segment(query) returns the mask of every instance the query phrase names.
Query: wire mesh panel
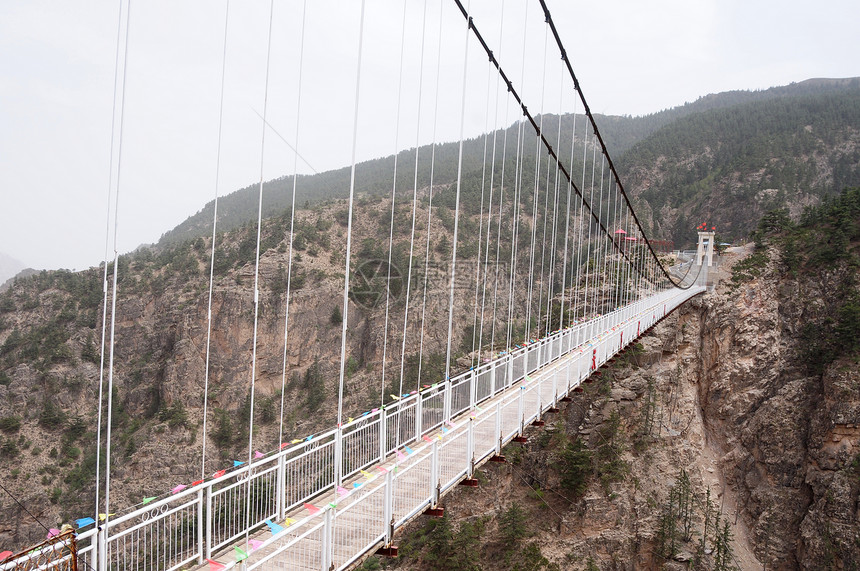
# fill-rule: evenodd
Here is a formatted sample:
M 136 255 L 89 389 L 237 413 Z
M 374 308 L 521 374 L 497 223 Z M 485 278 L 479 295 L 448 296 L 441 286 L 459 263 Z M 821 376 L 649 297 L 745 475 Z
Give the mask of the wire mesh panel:
M 323 553 L 321 548 L 324 541 L 324 522 L 322 516 L 316 516 L 291 525 L 257 549 L 253 551 L 245 562 L 248 570 L 259 569 L 263 570 L 318 571 L 322 570 L 322 563 Z
M 400 527 L 414 515 L 423 510 L 431 500 L 431 468 L 432 458 L 428 453 L 418 457 L 414 463 L 397 471 L 395 479 L 395 491 L 393 499 L 393 517 L 396 527 Z M 416 451 L 417 455 L 422 451 Z M 422 447 L 425 451 L 427 447 Z
M 539 398 L 539 385 L 533 382 L 532 384 L 526 385 L 523 394 L 524 423 L 528 424 L 537 418 L 537 409 Z
M 274 464 L 267 468 L 255 466 L 238 474 L 234 482 L 212 492 L 211 499 L 212 549 L 216 550 L 237 538 L 243 536 L 246 530 L 263 524 L 265 520 L 277 516 L 278 465 Z
M 422 396 L 422 403 L 421 407 L 422 417 L 422 432 L 426 432 L 441 426 L 444 416 L 444 391 L 436 391 Z M 467 382 L 462 382 L 457 385 L 456 394 L 461 394 L 465 392 L 466 398 L 468 403 L 468 393 L 469 387 Z
M 384 538 L 387 522 L 385 522 L 385 499 L 386 487 L 384 483 L 369 490 L 343 509 L 337 508 L 334 512 L 332 538 L 332 562 L 336 569 L 341 569 L 358 558 L 363 553 Z
M 501 407 L 502 430 L 503 440 L 508 441 L 519 433 L 520 423 L 521 419 L 519 413 L 519 407 L 518 398 L 508 398 L 503 403 Z
M 461 382 L 449 388 L 452 392 L 451 401 L 451 415 L 457 415 L 465 411 L 470 407 L 471 399 L 472 384 L 475 378 L 470 375 Z
M 523 353 L 513 355 L 512 362 L 513 377 L 511 381 L 512 383 L 518 381 L 524 377 L 525 369 L 525 354 Z
M 552 405 L 555 396 L 553 379 L 557 373 L 553 371 L 548 374 L 542 374 L 539 387 L 540 393 L 540 403 L 545 409 Z
M 495 419 L 493 415 L 483 415 L 475 419 L 473 429 L 475 448 L 474 452 L 476 463 L 493 453 L 495 449 Z
M 200 496 L 197 492 L 180 497 L 175 501 L 165 501 L 155 505 L 146 511 L 139 512 L 133 517 L 126 517 L 119 519 L 111 527 L 106 543 L 107 567 L 113 570 L 132 571 L 166 571 L 181 568 L 186 564 L 197 559 L 201 554 L 198 548 L 198 525 L 204 524 L 197 519 Z
M 95 552 L 97 548 L 97 541 L 98 537 L 96 528 L 93 528 L 77 535 L 76 544 L 77 542 L 77 551 L 78 565 L 80 569 L 95 569 Z
M 370 465 L 379 459 L 380 417 L 372 417 L 372 420 L 364 420 L 360 419 L 347 425 L 342 435 L 342 472 L 346 478 Z
M 550 360 L 554 360 L 558 358 L 561 354 L 563 338 L 560 336 L 556 336 L 551 342 L 551 355 Z
M 292 452 L 295 456 L 288 458 L 284 464 L 284 508 L 288 510 L 301 504 L 320 492 L 334 485 L 334 451 L 335 443 L 333 434 L 328 434 L 307 442 Z
M 495 379 L 496 391 L 504 390 L 508 385 L 509 380 L 508 377 L 508 365 L 509 361 L 507 357 L 498 360 L 494 365 L 495 369 Z
M 561 354 L 565 354 L 569 352 L 572 347 L 573 332 L 569 330 L 565 331 L 561 337 Z
M 491 370 L 485 369 L 477 374 L 476 381 L 476 401 L 480 402 L 492 395 Z
M 451 431 L 445 436 L 439 450 L 441 488 L 443 491 L 454 485 L 466 475 L 469 463 L 468 452 L 468 435 L 466 430 L 460 429 L 461 430 Z
M 527 366 L 526 370 L 529 374 L 539 367 L 539 345 L 532 345 L 526 353 L 527 359 Z
M 402 402 L 392 409 L 386 409 L 387 418 L 386 425 L 388 452 L 389 453 L 403 445 L 413 441 L 416 437 L 416 431 L 417 399 L 412 399 L 405 404 Z
M 43 571 L 76 571 L 87 568 L 78 566 L 77 546 L 74 531 L 70 530 L 59 534 L 4 560 L 4 563 L 0 564 L 0 570 Z

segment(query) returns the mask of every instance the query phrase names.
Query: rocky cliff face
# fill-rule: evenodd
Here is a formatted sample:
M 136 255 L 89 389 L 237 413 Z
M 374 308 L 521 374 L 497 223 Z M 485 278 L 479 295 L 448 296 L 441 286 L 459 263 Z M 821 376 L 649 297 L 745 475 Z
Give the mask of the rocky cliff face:
M 802 343 L 804 326 L 820 312 L 827 312 L 828 293 L 842 278 L 838 272 L 796 278 L 780 272 L 777 251 L 755 280 L 731 282 L 729 267 L 748 253 L 749 248 L 721 257 L 723 283 L 714 291 L 691 301 L 643 338 L 639 354 L 621 359 L 556 415 L 548 415 L 546 427 L 529 429 L 529 444 L 508 446 L 508 465 L 486 465 L 479 476 L 481 488 L 457 490 L 446 502 L 454 538 L 475 533 L 469 556 L 459 561 L 462 568 L 513 569 L 528 563 L 535 569 L 786 569 L 856 569 L 860 562 L 860 370 L 853 360 L 838 360 L 816 374 Z M 404 555 L 393 564 L 402 569 L 442 569 L 437 524 L 421 520 L 403 535 Z M 577 491 L 565 487 L 565 446 L 579 438 L 591 450 L 586 484 Z M 686 534 L 682 517 L 666 513 L 684 473 L 689 478 L 693 508 Z M 722 526 L 729 522 L 730 556 L 719 564 L 713 524 L 718 512 Z M 523 509 L 527 531 L 512 541 L 509 531 L 513 504 Z M 606 441 L 611 435 L 617 463 L 606 465 Z M 706 504 L 714 505 L 705 528 Z M 452 538 L 451 549 L 464 549 Z
M 781 271 L 777 261 L 771 261 L 763 275 L 732 290 L 726 289 L 693 306 L 685 315 L 696 332 L 701 349 L 690 369 L 697 380 L 706 436 L 721 453 L 719 462 L 729 485 L 736 490 L 741 513 L 749 526 L 758 556 L 771 567 L 785 569 L 857 568 L 860 563 L 860 385 L 860 369 L 854 359 L 839 359 L 817 372 L 816 356 L 809 354 L 803 331 L 808 322 L 835 308 L 829 302 L 844 272 L 854 271 L 844 268 L 795 278 Z
M 204 431 L 204 399 L 206 379 L 209 242 L 205 239 L 120 258 L 113 397 L 111 511 L 130 509 L 145 497 L 163 495 L 180 483 L 189 483 L 248 457 L 252 358 L 254 346 L 254 264 L 256 229 L 244 228 L 218 238 L 212 305 L 212 332 L 208 378 L 208 412 Z M 43 272 L 18 282 L 0 296 L 0 475 L 10 493 L 45 525 L 55 526 L 93 515 L 94 504 L 102 310 L 102 270 L 95 268 L 81 272 Z M 259 272 L 259 306 L 254 383 L 254 428 L 251 450 L 276 451 L 280 443 L 334 427 L 339 382 L 346 217 L 345 202 L 335 201 L 316 209 L 297 213 L 285 370 L 284 340 L 289 236 L 284 218 L 265 221 Z M 385 292 L 378 275 L 366 278 L 357 268 L 351 278 L 344 390 L 344 414 L 356 416 L 398 393 L 411 220 L 399 211 L 393 264 L 401 268 L 387 326 L 385 303 L 367 303 L 367 299 Z M 449 243 L 441 216 L 432 219 L 429 270 L 424 272 L 427 214 L 420 206 L 407 325 L 404 391 L 414 389 L 418 381 L 418 347 L 423 349 L 422 380 L 435 383 L 443 377 L 447 336 Z M 353 238 L 353 267 L 385 261 L 382 245 L 388 240 L 389 202 L 361 198 L 357 201 Z M 44 537 L 44 529 L 8 495 L 0 500 L 0 547 L 13 549 Z M 467 327 L 472 323 L 476 264 L 461 264 L 453 306 L 462 319 L 454 319 L 452 355 L 464 355 Z M 509 295 L 504 281 L 495 300 L 500 308 L 496 324 L 497 339 L 504 339 Z M 204 437 L 207 443 L 205 466 L 201 460 Z M 426 299 L 423 274 L 429 274 Z M 458 367 L 470 367 L 468 356 Z

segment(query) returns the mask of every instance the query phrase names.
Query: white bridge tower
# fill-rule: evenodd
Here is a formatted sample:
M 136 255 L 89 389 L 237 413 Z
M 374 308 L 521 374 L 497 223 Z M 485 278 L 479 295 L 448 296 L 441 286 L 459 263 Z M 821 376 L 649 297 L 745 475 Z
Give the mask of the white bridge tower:
M 696 256 L 696 265 L 701 266 L 706 260 L 706 265 L 710 268 L 713 264 L 713 257 L 715 232 L 698 231 L 698 244 Z

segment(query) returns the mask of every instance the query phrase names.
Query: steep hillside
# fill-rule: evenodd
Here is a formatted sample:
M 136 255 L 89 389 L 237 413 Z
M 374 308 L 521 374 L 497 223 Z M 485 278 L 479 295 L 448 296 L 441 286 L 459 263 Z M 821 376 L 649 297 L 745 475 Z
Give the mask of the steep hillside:
M 717 203 L 704 202 L 701 194 L 722 189 L 709 183 L 723 175 L 745 181 L 765 166 L 761 157 L 778 159 L 781 171 L 803 171 L 786 179 L 796 186 L 781 190 L 783 180 L 764 179 L 782 193 L 765 192 L 762 206 L 730 228 L 738 238 L 747 234 L 764 211 L 793 199 L 798 183 L 815 182 L 804 203 L 814 204 L 822 194 L 837 192 L 843 185 L 859 183 L 853 161 L 860 121 L 857 116 L 858 79 L 832 80 L 821 79 L 758 91 L 736 91 L 709 95 L 682 106 L 641 117 L 596 115 L 598 126 L 628 189 L 643 199 L 656 214 L 647 220 L 670 233 L 679 244 L 690 239 L 684 225 L 697 226 L 699 216 L 717 218 Z M 296 182 L 299 206 L 331 198 L 345 197 L 349 188 L 349 167 L 309 176 L 300 176 Z M 254 184 L 219 198 L 219 228 L 229 231 L 256 218 L 259 186 Z M 356 165 L 356 190 L 361 193 L 387 194 L 391 191 L 394 159 L 393 155 Z M 214 203 L 210 203 L 161 238 L 161 245 L 210 235 Z M 293 185 L 292 175 L 265 183 L 263 214 L 269 217 L 289 207 Z M 448 142 L 436 147 L 437 167 L 434 184 L 450 184 L 456 177 L 457 144 Z M 464 142 L 464 178 L 480 180 L 483 167 L 484 137 Z M 507 133 L 507 170 L 512 169 L 515 155 L 517 125 L 495 132 L 498 142 L 497 177 L 502 170 L 501 147 Z M 412 187 L 415 149 L 400 152 L 397 188 L 406 189 Z M 817 127 L 814 134 L 796 143 L 784 140 L 809 124 Z M 548 140 L 556 140 L 558 116 L 546 115 L 544 122 Z M 721 152 L 710 162 L 698 161 L 691 173 L 687 172 L 703 148 L 711 149 L 706 155 L 716 153 L 719 146 Z M 569 141 L 575 117 L 567 115 L 562 118 L 562 140 Z M 840 169 L 832 176 L 819 164 L 806 165 L 810 158 L 802 153 L 815 152 L 815 160 Z M 523 148 L 528 161 L 534 161 L 534 137 L 529 132 Z M 430 166 L 426 160 L 419 167 L 419 185 L 429 184 Z M 822 139 L 822 132 L 835 126 L 846 132 Z M 801 125 L 785 116 L 799 112 L 806 121 Z M 429 145 L 417 149 L 420 157 L 430 157 Z M 835 118 L 830 106 L 834 101 L 841 106 Z M 759 138 L 748 145 L 744 144 L 751 132 Z M 580 131 L 585 120 L 581 114 L 575 119 Z M 698 182 L 697 195 L 686 188 Z M 711 170 L 720 172 L 701 182 Z M 720 218 L 721 224 L 735 218 L 727 216 Z M 741 106 L 738 115 L 729 110 Z M 742 110 L 752 105 L 752 112 Z M 576 164 L 573 173 L 582 168 Z M 807 103 L 797 103 L 799 97 Z
M 753 230 L 758 219 L 770 209 L 787 207 L 796 220 L 806 207 L 817 204 L 823 197 L 860 182 L 860 82 L 854 81 L 842 89 L 818 94 L 786 95 L 777 99 L 751 102 L 690 115 L 662 128 L 638 143 L 619 159 L 619 170 L 626 181 L 626 186 L 637 199 L 642 217 L 652 225 L 656 234 L 672 237 L 680 245 L 689 245 L 695 238 L 693 228 L 704 219 L 716 225 L 724 239 L 742 239 Z
M 831 570 L 860 568 L 860 296 L 857 285 L 860 256 L 860 189 L 853 189 L 807 213 L 802 225 L 792 223 L 784 210 L 763 217 L 754 244 L 732 250 L 720 258 L 722 282 L 716 290 L 685 305 L 603 373 L 601 378 L 545 419 L 546 426 L 529 430 L 529 443 L 508 445 L 505 465 L 486 465 L 479 475 L 480 489 L 460 489 L 446 501 L 447 520 L 419 520 L 399 539 L 403 555 L 394 561 L 367 561 L 365 570 L 384 564 L 397 569 L 538 569 L 543 570 L 732 569 Z
M 257 228 L 249 225 L 216 236 L 207 425 L 203 431 L 211 238 L 202 238 L 157 249 L 144 249 L 119 258 L 114 380 L 112 500 L 117 508 L 134 506 L 144 497 L 162 495 L 181 481 L 193 481 L 247 456 L 254 321 L 254 268 Z M 0 296 L 0 458 L 0 473 L 10 491 L 47 525 L 67 522 L 90 514 L 94 495 L 102 304 L 102 269 L 94 268 L 82 272 L 44 271 L 16 282 Z M 289 267 L 290 213 L 268 218 L 261 230 L 253 448 L 265 452 L 278 449 L 279 442 L 311 434 L 335 424 L 339 374 L 347 215 L 345 200 L 333 200 L 297 212 L 293 237 L 294 257 Z M 390 307 L 384 305 L 391 202 L 369 194 L 357 198 L 354 211 L 344 413 L 356 416 L 399 394 L 402 361 L 404 390 L 444 379 L 448 328 L 448 279 L 452 245 L 453 215 L 447 207 L 454 189 L 438 186 L 429 217 L 429 188 L 419 191 L 410 279 L 411 197 L 395 204 Z M 495 228 L 493 251 L 503 262 L 486 266 L 477 262 L 480 221 L 467 200 L 460 220 L 451 371 L 455 373 L 474 365 L 479 356 L 473 349 L 478 340 L 485 353 L 522 340 L 530 329 L 549 327 L 542 319 L 526 314 L 531 227 L 536 223 L 524 214 L 516 241 L 511 232 L 511 204 L 503 208 L 507 223 Z M 41 527 L 7 498 L 0 501 L 0 515 L 10 525 L 0 530 L 0 544 L 16 546 L 39 537 Z M 474 328 L 477 271 L 481 270 L 487 283 L 483 330 Z M 534 286 L 533 305 L 548 298 L 545 283 Z M 288 345 L 283 349 L 288 282 L 290 304 Z M 510 259 L 515 261 L 517 286 L 509 293 Z M 410 290 L 408 323 L 404 331 L 407 286 Z M 207 440 L 207 462 L 201 465 L 203 439 Z M 604 311 L 592 302 L 591 311 Z
M 860 312 L 856 289 L 859 198 L 855 190 L 804 214 L 801 205 L 815 203 L 858 176 L 858 87 L 856 82 L 796 85 L 769 92 L 707 98 L 628 129 L 620 119 L 614 137 L 624 145 L 647 135 L 620 165 L 632 177 L 627 186 L 641 202 L 640 214 L 662 232 L 682 232 L 683 222 L 704 215 L 738 237 L 755 228 L 754 213 L 789 200 L 803 224 L 792 223 L 787 211 L 765 216 L 757 250 L 736 265 L 733 281 L 664 326 L 637 357 L 620 361 L 608 379 L 578 397 L 550 431 L 532 441 L 533 456 L 511 449 L 526 472 L 486 473 L 503 490 L 486 513 L 473 504 L 469 524 L 439 529 L 437 550 L 462 549 L 450 536 L 491 538 L 476 565 L 508 557 L 512 566 L 588 566 L 634 569 L 697 554 L 695 539 L 679 541 L 671 530 L 671 489 L 684 471 L 700 506 L 708 489 L 737 515 L 735 554 L 743 561 L 765 560 L 786 569 L 811 568 L 820 560 L 849 568 L 856 534 L 858 428 L 855 367 Z M 224 222 L 216 239 L 207 428 L 203 431 L 211 210 L 192 217 L 158 245 L 119 258 L 112 452 L 113 505 L 129 506 L 247 457 L 253 339 L 256 225 L 247 223 L 247 199 L 254 188 L 219 202 Z M 91 514 L 94 491 L 103 269 L 45 272 L 16 280 L 0 297 L 0 474 L 10 492 L 44 523 L 58 524 Z M 300 180 L 321 193 L 297 210 L 294 234 L 289 235 L 288 178 L 267 186 L 261 249 L 254 448 L 267 453 L 287 438 L 303 437 L 333 423 L 339 372 L 347 209 L 343 198 L 327 198 L 345 190 L 344 171 Z M 404 387 L 444 376 L 447 327 L 447 277 L 452 244 L 456 145 L 439 147 L 431 216 L 429 179 L 417 192 L 415 255 L 410 264 L 411 192 L 397 195 L 391 260 L 398 283 L 388 325 L 374 279 L 352 281 L 346 366 L 345 409 L 361 413 L 396 391 L 402 338 L 405 334 Z M 534 197 L 524 192 L 498 210 L 493 246 L 501 280 L 489 272 L 484 352 L 556 323 L 558 314 L 543 322 L 527 310 L 530 235 L 538 227 L 566 227 L 563 214 L 532 218 Z M 478 263 L 462 264 L 456 289 L 452 368 L 473 366 L 475 289 L 486 226 L 482 219 L 480 140 L 470 142 L 461 192 L 458 258 Z M 390 158 L 363 165 L 354 215 L 352 270 L 388 268 Z M 43 536 L 43 530 L 7 496 L 0 501 L 0 545 L 16 547 Z M 509 509 L 508 494 L 547 528 L 505 538 L 497 521 Z M 420 568 L 433 547 L 416 539 L 408 565 Z M 595 280 L 587 243 L 582 248 L 581 278 Z M 554 278 L 538 280 L 557 295 L 563 262 L 556 258 Z M 405 281 L 411 269 L 410 317 L 404 334 Z M 291 337 L 283 350 L 288 270 Z M 686 524 L 707 528 L 701 511 Z M 535 157 L 526 156 L 519 169 L 531 173 Z M 716 191 L 721 184 L 733 189 L 734 202 Z M 516 127 L 509 128 L 507 145 L 516 147 Z M 400 188 L 409 188 L 413 174 L 406 171 Z M 289 239 L 297 252 L 288 269 Z M 544 233 L 535 251 L 553 243 Z M 704 553 L 698 558 L 713 565 L 716 554 Z M 208 446 L 205 466 L 200 460 L 204 438 Z M 517 287 L 509 300 L 508 274 Z M 725 220 L 708 209 L 718 203 Z

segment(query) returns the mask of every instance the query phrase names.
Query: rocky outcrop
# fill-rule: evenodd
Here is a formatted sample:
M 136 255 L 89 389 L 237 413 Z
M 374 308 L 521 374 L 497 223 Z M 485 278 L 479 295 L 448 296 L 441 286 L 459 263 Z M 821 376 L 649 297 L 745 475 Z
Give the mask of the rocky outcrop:
M 459 490 L 445 502 L 452 519 L 462 521 L 484 520 L 483 548 L 475 559 L 486 568 L 500 568 L 492 546 L 500 544 L 505 511 L 515 502 L 526 509 L 530 524 L 529 539 L 549 561 L 560 569 L 685 569 L 712 568 L 714 545 L 709 537 L 704 554 L 696 554 L 704 531 L 703 506 L 709 497 L 733 536 L 731 565 L 739 569 L 856 569 L 860 561 L 860 505 L 860 367 L 852 360 L 837 360 L 820 373 L 813 373 L 802 343 L 804 326 L 816 311 L 826 311 L 827 292 L 839 278 L 836 271 L 800 278 L 775 272 L 775 261 L 760 277 L 736 286 L 727 280 L 737 253 L 721 258 L 723 282 L 716 290 L 691 301 L 641 339 L 641 352 L 628 362 L 623 359 L 603 377 L 612 379 L 612 385 L 589 385 L 556 415 L 549 415 L 545 428 L 532 428 L 524 449 L 512 443 L 506 451 L 509 465 L 485 465 L 480 489 Z M 593 478 L 580 496 L 565 491 L 560 484 L 559 444 L 580 437 L 594 453 L 614 413 L 620 418 L 622 458 L 628 471 L 622 480 L 606 482 Z M 679 540 L 674 557 L 660 556 L 661 523 L 670 492 L 682 470 L 689 475 L 695 500 L 691 541 Z M 407 550 L 408 556 L 397 562 L 398 569 L 426 569 L 429 555 Z M 427 529 L 405 533 L 403 541 L 407 546 Z M 642 427 L 649 409 L 654 413 L 650 432 Z
M 726 288 L 691 306 L 684 314 L 700 337 L 699 359 L 692 371 L 698 378 L 698 392 L 708 438 L 724 453 L 720 462 L 729 483 L 736 491 L 741 513 L 750 527 L 758 556 L 774 569 L 852 569 L 860 565 L 860 512 L 857 505 L 860 488 L 860 376 L 860 369 L 853 360 L 838 360 L 816 375 L 809 371 L 815 368 L 803 344 L 801 332 L 816 311 L 827 311 L 827 301 L 839 271 L 796 277 L 779 272 L 777 263 L 771 262 L 770 272 L 735 289 Z

